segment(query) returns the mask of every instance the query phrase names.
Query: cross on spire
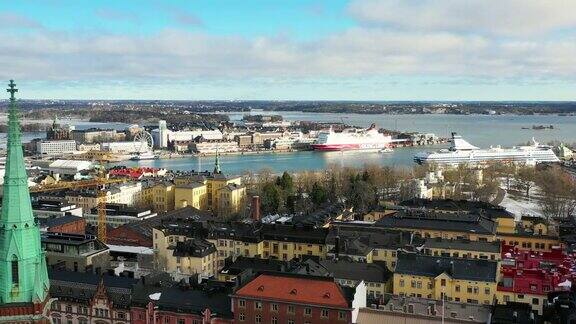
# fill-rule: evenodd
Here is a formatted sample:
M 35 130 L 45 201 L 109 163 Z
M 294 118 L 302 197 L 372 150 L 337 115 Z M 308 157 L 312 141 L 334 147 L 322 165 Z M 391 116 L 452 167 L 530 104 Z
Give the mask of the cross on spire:
M 18 92 L 18 89 L 16 89 L 16 85 L 14 81 L 15 80 L 10 80 L 7 91 L 8 92 L 11 94 L 10 98 L 11 100 L 15 100 L 15 93 Z

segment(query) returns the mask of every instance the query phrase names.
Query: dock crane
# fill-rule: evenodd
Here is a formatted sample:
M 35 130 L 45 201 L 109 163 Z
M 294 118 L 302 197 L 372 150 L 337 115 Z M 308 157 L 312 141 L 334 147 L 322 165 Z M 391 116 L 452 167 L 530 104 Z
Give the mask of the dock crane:
M 97 197 L 98 223 L 98 239 L 105 243 L 107 242 L 106 213 L 106 199 L 107 197 L 105 187 L 107 185 L 115 183 L 122 183 L 128 181 L 128 178 L 116 178 L 110 179 L 105 176 L 103 166 L 100 162 L 99 166 L 98 175 L 95 179 L 78 181 L 62 181 L 52 184 L 35 186 L 30 188 L 31 193 L 55 191 L 68 189 L 85 188 L 98 188 Z

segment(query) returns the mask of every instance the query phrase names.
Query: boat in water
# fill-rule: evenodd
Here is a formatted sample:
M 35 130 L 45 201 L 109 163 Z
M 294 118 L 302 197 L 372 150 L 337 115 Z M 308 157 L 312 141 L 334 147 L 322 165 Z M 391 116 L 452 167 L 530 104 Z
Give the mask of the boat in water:
M 138 154 L 131 157 L 130 160 L 134 161 L 147 160 L 153 160 L 158 159 L 158 156 L 153 154 L 152 152 L 148 151 L 149 152 L 144 152 L 138 153 Z
M 377 152 L 381 153 L 392 153 L 395 151 L 391 148 L 387 147 L 387 148 L 382 149 Z
M 367 129 L 346 129 L 341 132 L 334 132 L 331 127 L 328 131 L 319 132 L 317 141 L 311 145 L 314 150 L 321 151 L 334 151 L 365 150 L 377 151 L 389 147 L 393 141 L 391 136 L 379 132 L 374 123 Z
M 532 138 L 532 145 L 518 146 L 510 148 L 492 147 L 485 149 L 481 149 L 469 143 L 456 133 L 452 133 L 451 145 L 449 149 L 445 149 L 435 152 L 423 152 L 415 155 L 414 161 L 419 164 L 431 163 L 455 165 L 462 163 L 475 164 L 479 164 L 491 162 L 510 162 L 522 164 L 534 164 L 546 162 L 559 162 L 559 158 L 555 154 L 550 146 L 541 145 Z

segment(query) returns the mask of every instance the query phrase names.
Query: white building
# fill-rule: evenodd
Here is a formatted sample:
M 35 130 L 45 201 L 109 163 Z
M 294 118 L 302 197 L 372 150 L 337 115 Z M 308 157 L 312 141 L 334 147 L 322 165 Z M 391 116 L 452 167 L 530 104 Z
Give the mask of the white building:
M 86 143 L 82 144 L 79 144 L 78 147 L 78 151 L 84 152 L 93 151 L 100 151 L 101 149 L 101 145 L 98 143 Z
M 158 144 L 156 145 L 161 148 L 166 148 L 168 144 L 168 130 L 166 122 L 167 121 L 161 120 L 159 122 L 158 133 L 158 138 L 154 138 L 154 142 Z
M 89 170 L 93 168 L 93 164 L 89 161 L 77 160 L 62 160 L 60 159 L 53 162 L 49 165 L 48 169 L 52 174 L 69 175 L 75 175 L 80 172 L 85 170 Z
M 110 226 L 115 228 L 121 226 L 125 224 L 130 223 L 141 221 L 149 218 L 157 216 L 157 214 L 148 209 L 126 208 L 114 208 L 118 206 L 112 206 L 108 203 L 107 207 L 106 220 L 106 224 Z M 98 222 L 98 213 L 96 207 L 82 216 L 86 219 L 87 224 L 97 226 Z
M 38 154 L 43 155 L 54 155 L 66 153 L 71 153 L 76 151 L 76 140 L 41 140 L 36 143 L 36 150 Z
M 149 151 L 150 149 L 146 143 L 142 143 L 138 142 L 138 143 L 131 141 L 125 141 L 123 142 L 115 142 L 101 143 L 102 150 L 107 151 L 114 153 L 119 153 L 130 154 Z
M 239 147 L 237 142 L 229 141 L 205 141 L 207 142 L 192 143 L 190 149 L 195 152 L 201 154 L 212 154 L 218 152 L 235 152 L 239 151 Z

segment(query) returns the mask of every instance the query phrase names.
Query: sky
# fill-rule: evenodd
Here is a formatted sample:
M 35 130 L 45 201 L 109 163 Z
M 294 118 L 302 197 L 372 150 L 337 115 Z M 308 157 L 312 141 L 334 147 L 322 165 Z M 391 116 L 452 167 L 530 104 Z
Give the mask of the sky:
M 103 0 L 96 1 L 43 0 L 0 1 L 0 80 L 15 79 L 20 89 L 20 97 L 30 99 L 154 99 L 177 100 L 529 100 L 576 101 L 576 1 L 572 0 L 266 0 Z

